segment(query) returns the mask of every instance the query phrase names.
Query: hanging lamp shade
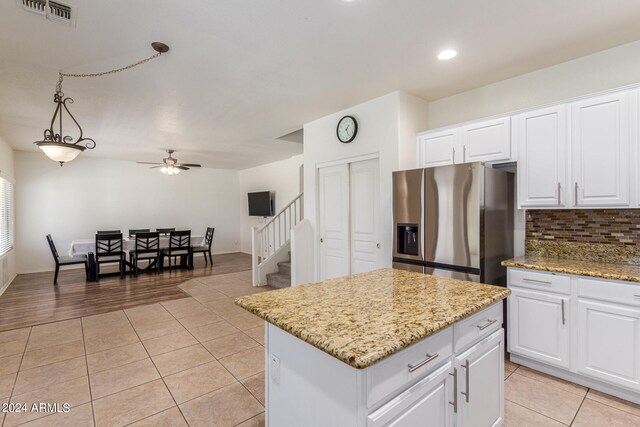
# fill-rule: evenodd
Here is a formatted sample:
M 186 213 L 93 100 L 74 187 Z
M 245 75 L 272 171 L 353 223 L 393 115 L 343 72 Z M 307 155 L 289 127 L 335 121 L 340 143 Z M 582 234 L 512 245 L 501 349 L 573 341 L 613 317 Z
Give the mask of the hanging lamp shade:
M 35 143 L 44 153 L 49 158 L 61 164 L 74 160 L 79 154 L 85 150 L 85 146 L 79 146 L 74 144 L 62 143 L 40 141 Z

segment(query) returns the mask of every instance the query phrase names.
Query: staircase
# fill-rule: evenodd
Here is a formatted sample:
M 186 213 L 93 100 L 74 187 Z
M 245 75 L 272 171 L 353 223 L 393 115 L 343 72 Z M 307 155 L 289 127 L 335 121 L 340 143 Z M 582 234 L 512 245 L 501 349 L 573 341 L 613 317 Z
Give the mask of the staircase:
M 291 230 L 303 219 L 303 193 L 296 197 L 261 228 L 252 227 L 252 254 L 253 286 L 264 286 L 268 284 L 278 288 L 291 286 L 291 256 L 290 252 Z
M 291 269 L 290 252 L 289 255 L 289 261 L 277 262 L 278 272 L 274 273 L 270 273 L 266 275 L 267 281 L 267 285 L 272 287 L 279 288 L 286 288 L 291 286 Z

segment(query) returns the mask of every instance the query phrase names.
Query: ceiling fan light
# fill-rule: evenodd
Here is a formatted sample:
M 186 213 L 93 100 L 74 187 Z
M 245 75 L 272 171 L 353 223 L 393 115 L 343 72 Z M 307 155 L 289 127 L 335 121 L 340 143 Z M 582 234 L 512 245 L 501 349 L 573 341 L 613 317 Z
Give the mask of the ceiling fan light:
M 49 158 L 61 164 L 74 160 L 81 152 L 85 150 L 85 147 L 73 144 L 42 141 L 40 141 L 35 143 Z
M 174 174 L 176 174 L 176 175 L 180 173 L 182 171 L 178 168 L 175 168 L 174 166 Z
M 163 174 L 167 174 L 168 172 L 168 171 L 167 167 L 165 167 L 163 166 L 160 170 Z

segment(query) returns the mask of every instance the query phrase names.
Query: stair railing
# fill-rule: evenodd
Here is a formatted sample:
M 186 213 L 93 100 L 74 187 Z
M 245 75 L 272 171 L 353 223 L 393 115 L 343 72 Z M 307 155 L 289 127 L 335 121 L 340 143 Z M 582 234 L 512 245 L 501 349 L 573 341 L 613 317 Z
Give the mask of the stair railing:
M 291 238 L 291 230 L 304 218 L 303 207 L 303 193 L 300 193 L 263 226 L 252 228 L 252 258 L 253 280 L 254 286 L 258 285 L 260 281 L 260 274 L 259 269 L 285 245 L 288 244 Z

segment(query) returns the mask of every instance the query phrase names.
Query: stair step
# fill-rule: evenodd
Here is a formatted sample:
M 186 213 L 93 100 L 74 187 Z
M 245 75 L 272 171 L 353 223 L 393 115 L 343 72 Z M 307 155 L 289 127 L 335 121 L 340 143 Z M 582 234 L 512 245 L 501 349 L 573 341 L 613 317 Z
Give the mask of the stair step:
M 276 265 L 278 265 L 279 273 L 290 276 L 291 274 L 291 264 L 290 260 L 285 262 L 280 262 Z
M 271 273 L 266 275 L 267 281 L 267 285 L 277 288 L 285 288 L 291 286 L 291 279 L 290 275 L 287 275 L 279 273 Z

